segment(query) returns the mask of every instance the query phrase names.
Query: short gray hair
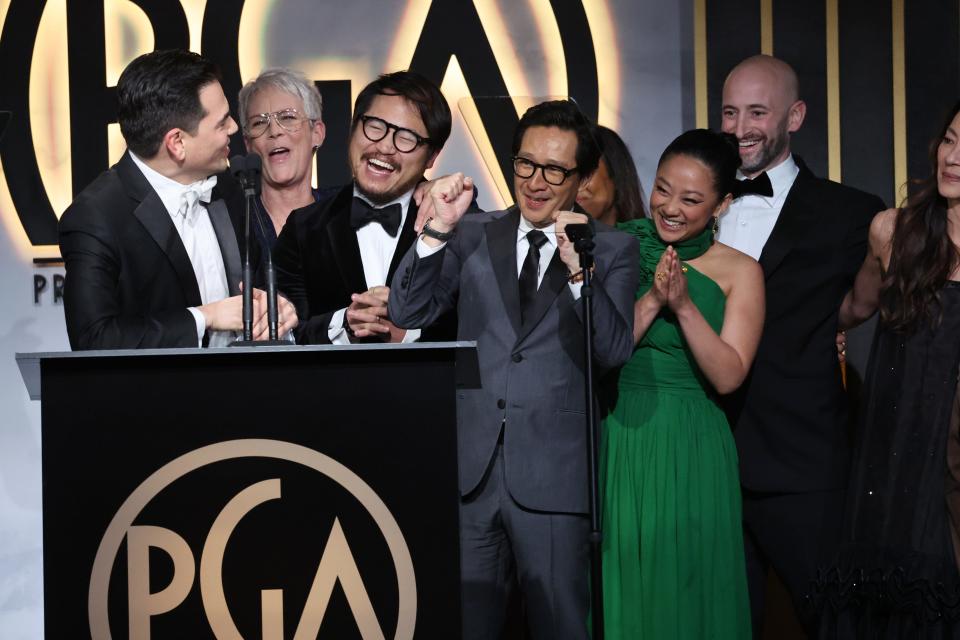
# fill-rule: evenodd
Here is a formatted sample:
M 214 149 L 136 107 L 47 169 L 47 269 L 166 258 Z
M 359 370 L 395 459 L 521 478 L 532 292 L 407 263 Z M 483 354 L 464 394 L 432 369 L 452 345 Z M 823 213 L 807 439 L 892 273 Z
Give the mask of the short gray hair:
M 303 104 L 306 117 L 313 121 L 322 120 L 322 97 L 314 84 L 308 80 L 303 73 L 287 68 L 270 68 L 262 72 L 253 80 L 245 84 L 239 92 L 238 102 L 239 115 L 241 127 L 247 122 L 249 103 L 257 92 L 268 87 L 273 87 L 300 99 Z

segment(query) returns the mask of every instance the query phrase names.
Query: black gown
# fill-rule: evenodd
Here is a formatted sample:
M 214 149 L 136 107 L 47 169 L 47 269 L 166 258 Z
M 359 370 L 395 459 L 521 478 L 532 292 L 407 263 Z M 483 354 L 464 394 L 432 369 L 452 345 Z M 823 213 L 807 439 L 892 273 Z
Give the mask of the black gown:
M 949 282 L 941 293 L 942 316 L 938 325 L 926 326 L 906 335 L 881 326 L 877 330 L 864 383 L 865 397 L 849 483 L 840 556 L 818 576 L 809 603 L 821 617 L 820 638 L 960 638 L 960 576 L 955 549 L 955 522 L 960 522 L 960 441 L 957 434 L 958 363 L 960 359 L 960 282 Z

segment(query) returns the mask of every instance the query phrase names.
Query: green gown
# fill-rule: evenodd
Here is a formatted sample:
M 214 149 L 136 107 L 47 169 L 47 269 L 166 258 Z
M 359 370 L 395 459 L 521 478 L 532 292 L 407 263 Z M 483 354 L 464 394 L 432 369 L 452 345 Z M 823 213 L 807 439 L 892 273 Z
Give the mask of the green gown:
M 604 425 L 601 447 L 603 590 L 606 638 L 611 639 L 747 639 L 751 633 L 741 522 L 741 501 L 736 448 L 727 419 L 716 403 L 714 390 L 699 370 L 673 314 L 666 308 L 657 316 L 620 373 L 616 402 Z M 711 327 L 719 333 L 723 321 L 725 295 L 716 283 L 689 265 L 686 273 L 689 295 Z M 651 287 L 656 265 L 665 247 L 649 218 L 618 225 L 639 239 L 641 268 L 637 299 Z M 711 246 L 712 234 L 709 227 L 702 235 L 675 246 L 682 261 L 702 255 Z

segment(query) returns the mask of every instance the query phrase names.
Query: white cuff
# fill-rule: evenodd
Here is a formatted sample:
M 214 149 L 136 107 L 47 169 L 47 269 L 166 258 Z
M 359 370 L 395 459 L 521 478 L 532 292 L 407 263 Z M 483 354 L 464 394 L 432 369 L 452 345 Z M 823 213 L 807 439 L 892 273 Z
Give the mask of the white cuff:
M 429 246 L 422 237 L 417 240 L 416 248 L 417 256 L 422 259 L 433 255 L 442 249 L 446 244 L 446 242 L 441 243 L 438 247 L 433 247 Z
M 568 285 L 575 301 L 581 299 L 581 289 L 583 284 L 582 281 L 575 283 L 568 283 Z
M 198 347 L 202 347 L 202 342 L 206 329 L 205 317 L 199 309 L 195 307 L 189 307 L 188 311 L 193 315 L 195 320 L 198 338 Z
M 328 329 L 328 337 L 332 344 L 341 345 L 346 345 L 351 344 L 346 330 L 344 326 L 344 320 L 346 307 L 335 312 L 332 317 Z

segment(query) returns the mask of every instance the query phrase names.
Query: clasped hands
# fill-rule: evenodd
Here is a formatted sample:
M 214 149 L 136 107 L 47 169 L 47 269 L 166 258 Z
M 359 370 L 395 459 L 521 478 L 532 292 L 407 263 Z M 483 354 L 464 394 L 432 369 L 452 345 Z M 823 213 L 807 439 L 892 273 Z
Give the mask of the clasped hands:
M 677 253 L 673 246 L 668 246 L 663 253 L 656 267 L 652 284 L 649 294 L 659 307 L 667 307 L 676 313 L 686 305 L 690 303 L 686 277 L 687 267 L 681 264 Z
M 387 306 L 390 290 L 388 286 L 382 285 L 371 287 L 367 292 L 351 294 L 351 303 L 345 311 L 345 323 L 352 337 L 360 338 L 377 337 L 386 342 L 395 343 L 401 343 L 407 331 L 399 328 L 388 319 L 388 311 Z
M 242 294 L 218 301 L 202 305 L 197 309 L 203 314 L 207 330 L 224 331 L 243 331 Z M 252 297 L 253 307 L 253 319 L 252 332 L 254 340 L 269 340 L 269 330 L 267 312 L 267 296 L 263 290 L 254 288 Z M 292 303 L 283 296 L 278 295 L 278 334 L 281 338 L 298 325 L 297 313 Z

